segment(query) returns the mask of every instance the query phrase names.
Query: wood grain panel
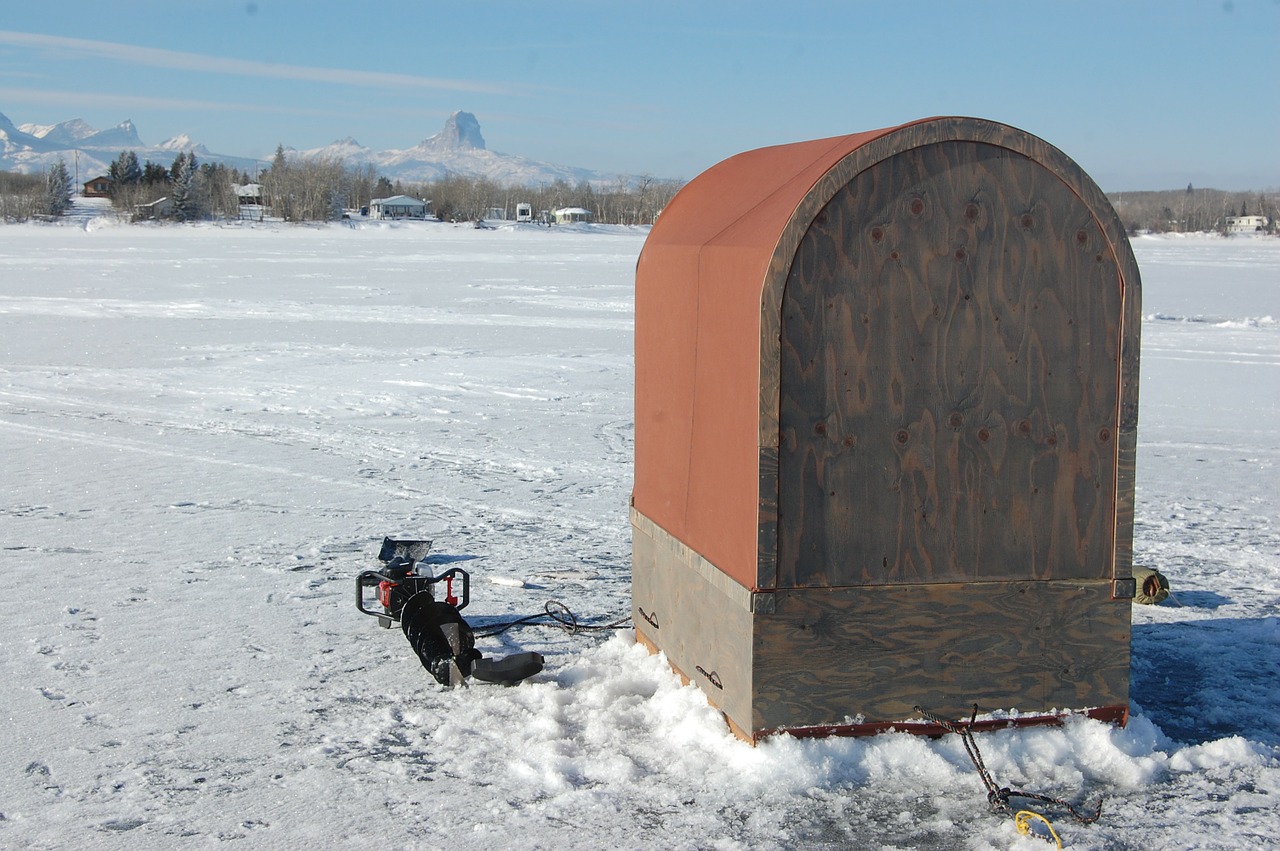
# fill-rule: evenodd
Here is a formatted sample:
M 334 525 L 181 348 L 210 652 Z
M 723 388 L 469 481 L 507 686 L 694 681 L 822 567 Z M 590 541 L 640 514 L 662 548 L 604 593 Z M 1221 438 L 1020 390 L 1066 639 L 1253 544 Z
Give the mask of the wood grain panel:
M 1103 578 L 1112 572 L 1121 303 L 1121 277 L 1093 216 L 1052 174 L 1018 154 L 985 144 L 954 142 L 905 151 L 862 173 L 818 213 L 797 250 L 782 304 L 778 526 L 779 588 L 1000 579 Z
M 917 718 L 912 707 L 923 704 L 944 717 L 965 717 L 976 702 L 984 711 L 1003 709 L 1032 713 L 1128 704 L 1130 605 L 1109 600 L 1109 581 L 1097 582 L 1024 582 L 777 591 L 775 615 L 757 618 L 753 642 L 755 675 L 754 730 L 834 724 L 891 722 Z
M 1117 454 L 1112 571 L 1115 577 L 1129 576 L 1131 567 L 1138 398 L 1138 375 L 1141 305 L 1141 286 L 1137 266 L 1121 223 L 1101 189 L 1065 154 L 1045 141 L 1010 126 L 975 118 L 949 117 L 913 123 L 857 146 L 813 186 L 777 240 L 761 294 L 759 443 L 764 448 L 779 444 L 781 319 L 783 295 L 799 247 L 815 218 L 834 196 L 866 170 L 905 151 L 928 145 L 958 141 L 985 143 L 1022 156 L 1049 172 L 1089 210 L 1104 239 L 1103 251 L 1109 252 L 1120 275 L 1123 296 Z M 762 507 L 778 497 L 777 493 L 760 493 Z M 777 515 L 776 509 L 766 512 L 771 518 Z

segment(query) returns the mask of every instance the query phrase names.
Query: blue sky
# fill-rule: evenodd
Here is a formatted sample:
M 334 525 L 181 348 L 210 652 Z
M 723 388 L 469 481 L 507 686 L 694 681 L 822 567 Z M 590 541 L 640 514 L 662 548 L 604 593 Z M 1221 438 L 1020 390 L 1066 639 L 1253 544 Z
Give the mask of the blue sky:
M 932 115 L 973 115 L 1014 125 L 1061 147 L 1107 191 L 1200 187 L 1264 189 L 1280 187 L 1280 0 L 1134 0 L 895 2 L 712 2 L 649 0 L 638 2 L 326 0 L 59 0 L 57 4 L 8 3 L 0 20 L 0 111 L 16 123 L 49 124 L 78 117 L 101 129 L 131 118 L 150 145 L 184 132 L 216 153 L 269 157 L 278 143 L 305 150 L 349 135 L 373 149 L 406 148 L 437 132 L 450 112 L 460 109 L 476 114 L 490 149 L 566 165 L 685 179 L 741 150 L 889 126 Z

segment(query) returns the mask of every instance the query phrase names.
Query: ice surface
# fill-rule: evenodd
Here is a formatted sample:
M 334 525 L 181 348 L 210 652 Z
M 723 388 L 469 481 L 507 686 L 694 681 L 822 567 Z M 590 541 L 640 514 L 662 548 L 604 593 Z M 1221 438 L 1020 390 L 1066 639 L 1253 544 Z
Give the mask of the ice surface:
M 373 567 L 382 536 L 434 539 L 433 560 L 464 565 L 475 577 L 468 617 L 477 627 L 536 612 L 551 598 L 602 622 L 629 610 L 633 268 L 646 232 L 608 227 L 470 229 L 447 226 L 124 226 L 89 218 L 73 226 L 0 226 L 0 582 L 5 729 L 0 734 L 0 847 L 200 847 L 235 839 L 244 847 L 641 848 L 1042 848 L 985 810 L 984 791 L 959 740 L 890 735 L 861 740 L 771 740 L 754 749 L 735 741 L 706 701 L 622 633 L 582 635 L 530 628 L 480 642 L 486 654 L 538 650 L 548 669 L 524 685 L 444 691 L 424 672 L 399 632 L 382 630 L 350 604 L 355 574 Z M 1103 819 L 1089 828 L 1054 818 L 1070 848 L 1264 848 L 1280 833 L 1280 486 L 1280 240 L 1194 237 L 1135 239 L 1144 285 L 1137 559 L 1168 574 L 1179 605 L 1134 608 L 1133 719 L 1125 730 L 1094 722 L 978 736 L 989 768 L 1001 783 L 1081 801 L 1105 797 Z

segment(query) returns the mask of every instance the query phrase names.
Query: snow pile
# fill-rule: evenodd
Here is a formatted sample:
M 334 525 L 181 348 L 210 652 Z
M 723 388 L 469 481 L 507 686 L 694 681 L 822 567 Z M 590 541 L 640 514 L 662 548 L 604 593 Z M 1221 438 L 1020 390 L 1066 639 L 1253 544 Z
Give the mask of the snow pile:
M 0 846 L 170 848 L 237 840 L 245 847 L 653 848 L 1041 848 L 985 809 L 985 791 L 958 738 L 772 739 L 753 749 L 735 740 L 702 697 L 620 631 L 577 635 L 531 627 L 480 641 L 490 656 L 526 648 L 546 655 L 547 670 L 519 687 L 438 688 L 397 631 L 383 631 L 351 605 L 355 574 L 372 566 L 383 535 L 434 538 L 434 557 L 474 575 L 468 619 L 480 629 L 563 600 L 585 621 L 602 624 L 629 610 L 632 273 L 645 233 L 636 229 L 415 226 L 104 227 L 93 218 L 73 226 L 0 227 L 0 476 L 0 597 L 3 601 L 5 730 L 0 735 Z M 1169 575 L 1178 604 L 1134 608 L 1133 718 L 1124 730 L 1091 721 L 977 737 L 998 783 L 1104 807 L 1102 820 L 1088 828 L 1050 812 L 1069 848 L 1263 847 L 1280 831 L 1279 493 L 1280 331 L 1263 317 L 1280 316 L 1280 240 L 1139 239 L 1145 293 L 1137 533 L 1137 559 Z

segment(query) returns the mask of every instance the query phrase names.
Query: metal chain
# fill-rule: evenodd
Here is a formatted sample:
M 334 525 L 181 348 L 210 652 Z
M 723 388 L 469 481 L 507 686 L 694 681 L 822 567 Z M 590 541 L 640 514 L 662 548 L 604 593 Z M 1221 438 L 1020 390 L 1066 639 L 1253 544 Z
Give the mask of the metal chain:
M 978 709 L 976 704 L 968 724 L 959 725 L 932 713 L 917 705 L 914 710 L 945 730 L 959 736 L 988 793 L 988 806 L 992 813 L 1014 816 L 1015 812 L 1008 799 L 1015 797 L 1063 807 L 1077 821 L 1083 824 L 1091 824 L 1099 819 L 1102 811 L 1102 798 L 1100 797 L 1092 814 L 1082 814 L 1070 803 L 1062 799 L 999 786 L 986 767 L 971 728 L 975 722 Z

